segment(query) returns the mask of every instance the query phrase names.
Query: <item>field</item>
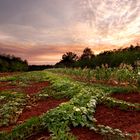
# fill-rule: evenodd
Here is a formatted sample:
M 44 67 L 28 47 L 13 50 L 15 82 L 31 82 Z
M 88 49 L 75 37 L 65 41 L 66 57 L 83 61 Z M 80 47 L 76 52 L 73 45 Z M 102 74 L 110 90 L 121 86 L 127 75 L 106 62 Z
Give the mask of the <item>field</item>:
M 52 69 L 43 71 L 39 71 L 18 73 L 0 73 L 0 140 L 52 140 L 93 140 L 140 140 L 140 75 L 139 70 L 135 71 L 130 68 L 118 69 L 111 69 L 99 68 L 94 70 L 84 69 Z

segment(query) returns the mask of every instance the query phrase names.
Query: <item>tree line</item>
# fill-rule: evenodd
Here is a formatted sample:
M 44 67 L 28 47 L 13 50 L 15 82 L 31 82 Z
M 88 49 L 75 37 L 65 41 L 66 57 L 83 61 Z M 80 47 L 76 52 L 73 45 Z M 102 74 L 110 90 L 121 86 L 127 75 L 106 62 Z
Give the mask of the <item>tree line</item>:
M 131 46 L 127 48 L 110 51 L 106 51 L 99 53 L 101 54 L 95 55 L 90 48 L 85 48 L 83 51 L 82 55 L 78 57 L 78 55 L 72 52 L 67 52 L 62 56 L 62 60 L 55 64 L 55 67 L 70 67 L 93 68 L 104 66 L 109 67 L 117 67 L 121 65 L 122 64 L 127 64 L 132 66 L 135 67 L 138 65 L 140 65 L 140 45 L 138 44 L 135 46 L 131 45 Z
M 22 71 L 27 71 L 28 69 L 28 62 L 26 60 L 22 60 L 20 57 L 16 57 L 13 55 L 0 54 L 0 72 L 7 72 Z
M 137 44 L 136 46 L 131 45 L 131 46 L 127 48 L 109 51 L 105 51 L 100 53 L 101 54 L 95 55 L 94 52 L 89 48 L 85 48 L 81 56 L 78 56 L 76 53 L 72 52 L 66 52 L 66 53 L 62 55 L 62 59 L 54 65 L 28 65 L 28 63 L 26 60 L 22 60 L 20 57 L 16 57 L 13 55 L 0 54 L 0 72 L 4 72 L 23 71 L 27 71 L 42 70 L 50 68 L 58 68 L 71 67 L 76 68 L 74 67 L 81 68 L 93 68 L 105 66 L 106 67 L 117 67 L 121 65 L 122 64 L 126 64 L 130 65 L 134 67 L 140 66 L 140 45 Z
M 54 67 L 53 65 L 29 65 L 28 70 L 29 71 L 38 71 L 46 69 L 50 69 Z

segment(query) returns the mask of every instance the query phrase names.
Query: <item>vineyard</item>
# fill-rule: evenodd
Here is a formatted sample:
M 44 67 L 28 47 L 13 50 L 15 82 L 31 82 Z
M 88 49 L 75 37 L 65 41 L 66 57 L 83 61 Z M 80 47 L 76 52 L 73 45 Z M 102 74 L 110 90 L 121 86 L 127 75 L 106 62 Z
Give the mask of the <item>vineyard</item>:
M 87 69 L 53 69 L 41 71 L 7 74 L 0 74 L 0 140 L 72 140 L 140 140 L 140 74 L 139 69 L 134 70 L 129 67 L 127 68 L 117 68 L 113 69 L 109 68 L 98 68 L 93 70 Z

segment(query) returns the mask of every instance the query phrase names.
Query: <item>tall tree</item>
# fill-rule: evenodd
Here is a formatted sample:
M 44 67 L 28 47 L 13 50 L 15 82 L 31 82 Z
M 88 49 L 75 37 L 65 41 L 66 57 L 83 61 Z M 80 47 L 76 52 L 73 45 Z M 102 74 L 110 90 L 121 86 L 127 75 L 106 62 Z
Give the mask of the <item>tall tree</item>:
M 82 54 L 80 59 L 91 59 L 94 55 L 91 49 L 87 47 L 87 49 L 86 47 L 83 51 L 83 54 Z
M 72 52 L 66 52 L 66 53 L 62 55 L 62 60 L 55 65 L 58 67 L 60 66 L 61 67 L 70 67 L 74 66 L 74 65 L 78 58 L 77 54 L 76 54 Z
M 62 61 L 67 62 L 73 63 L 74 62 L 78 59 L 77 54 L 76 54 L 72 52 L 68 52 L 62 56 Z
M 78 62 L 78 66 L 83 68 L 86 67 L 91 67 L 93 59 L 95 56 L 91 49 L 87 47 L 87 49 L 86 47 L 83 51 L 83 53 L 80 58 Z

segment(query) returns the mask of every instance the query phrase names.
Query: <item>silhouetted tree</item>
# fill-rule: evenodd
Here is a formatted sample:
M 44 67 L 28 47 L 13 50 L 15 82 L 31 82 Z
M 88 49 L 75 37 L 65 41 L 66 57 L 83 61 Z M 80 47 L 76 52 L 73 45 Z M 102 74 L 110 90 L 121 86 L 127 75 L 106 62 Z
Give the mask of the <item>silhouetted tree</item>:
M 93 57 L 93 53 L 91 49 L 90 48 L 86 48 L 83 50 L 83 54 L 82 54 L 80 59 L 83 60 L 87 59 L 91 59 Z
M 86 67 L 91 67 L 92 63 L 92 59 L 93 60 L 95 56 L 90 48 L 85 48 L 83 51 L 83 53 L 80 58 L 78 62 L 77 61 L 78 65 L 77 63 L 78 66 L 83 68 Z
M 27 70 L 32 71 L 40 71 L 41 70 L 53 68 L 53 65 L 29 65 L 29 69 Z
M 76 54 L 72 52 L 66 52 L 64 55 L 63 53 L 62 60 L 55 65 L 57 67 L 73 67 L 78 58 L 77 54 Z
M 128 48 L 121 49 L 110 51 L 106 51 L 97 55 L 95 58 L 93 63 L 95 63 L 95 66 L 101 66 L 103 64 L 108 64 L 109 67 L 117 67 L 122 63 L 129 64 L 133 66 L 134 68 L 135 66 L 135 62 L 140 60 L 140 46 L 136 45 L 138 46 L 134 46 L 132 45 Z
M 77 54 L 76 54 L 72 52 L 68 52 L 62 56 L 62 61 L 65 62 L 72 62 L 73 63 L 74 62 L 78 59 Z
M 13 56 L 14 55 L 9 55 L 1 54 L 0 57 L 0 71 L 3 72 L 11 71 L 9 72 L 14 71 L 27 71 L 28 69 L 28 64 L 26 60 L 22 61 L 24 60 L 21 60 L 21 58 Z
M 123 63 L 131 65 L 134 67 L 136 67 L 140 62 L 140 45 L 138 44 L 135 46 L 132 45 L 128 48 L 121 49 L 110 51 L 106 51 L 99 54 L 95 56 L 91 49 L 89 48 L 85 48 L 81 56 L 77 61 L 77 55 L 75 53 L 69 52 L 65 54 L 62 56 L 62 60 L 56 64 L 56 67 L 79 67 L 83 68 L 87 67 L 90 68 L 94 68 L 98 66 L 101 67 L 102 65 L 106 65 L 110 67 L 116 67 L 121 66 L 119 65 Z

